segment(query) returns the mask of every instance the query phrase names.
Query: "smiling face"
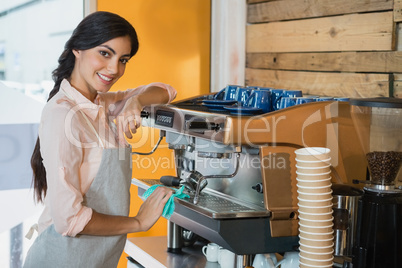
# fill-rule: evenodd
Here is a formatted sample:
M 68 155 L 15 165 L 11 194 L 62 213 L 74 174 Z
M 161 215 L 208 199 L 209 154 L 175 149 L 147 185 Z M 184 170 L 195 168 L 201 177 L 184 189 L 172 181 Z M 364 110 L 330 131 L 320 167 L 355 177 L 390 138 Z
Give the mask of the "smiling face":
M 126 65 L 130 57 L 131 47 L 130 37 L 125 36 L 112 39 L 96 47 L 85 50 L 73 50 L 75 57 L 75 64 L 70 79 L 70 84 L 90 100 L 93 102 L 98 93 L 103 93 L 109 91 L 112 85 L 124 74 Z

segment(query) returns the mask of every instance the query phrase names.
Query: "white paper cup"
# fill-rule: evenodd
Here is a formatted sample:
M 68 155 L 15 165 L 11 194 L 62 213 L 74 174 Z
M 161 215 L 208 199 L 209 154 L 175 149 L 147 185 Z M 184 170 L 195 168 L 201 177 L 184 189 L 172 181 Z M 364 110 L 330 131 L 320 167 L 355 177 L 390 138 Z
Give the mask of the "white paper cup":
M 303 173 L 296 170 L 297 177 L 302 180 L 322 180 L 328 178 L 330 175 L 331 171 L 324 172 L 320 173 Z
M 300 263 L 307 265 L 309 265 L 309 267 L 322 267 L 322 265 L 326 266 L 327 265 L 333 265 L 333 256 L 329 258 L 325 259 L 317 259 L 307 258 L 302 255 L 302 254 L 303 253 L 299 254 L 300 258 Z M 325 257 L 327 256 L 322 256 Z
M 333 217 L 333 213 L 331 210 L 330 212 L 320 213 L 307 213 L 299 212 L 299 218 L 302 217 L 303 219 L 310 220 L 329 220 Z
M 315 259 L 315 258 L 319 257 L 320 259 L 324 259 L 333 257 L 334 251 L 334 249 L 332 248 L 328 248 L 329 251 L 327 252 L 313 252 L 307 251 L 304 249 L 300 249 L 299 247 L 300 252 L 304 257 L 309 258 Z
M 298 185 L 307 187 L 316 186 L 331 186 L 332 184 L 331 179 L 333 178 L 330 176 L 324 179 L 316 180 L 307 180 L 298 178 L 298 177 L 296 178 Z
M 333 266 L 333 264 L 329 265 L 316 266 L 308 265 L 303 263 L 299 263 L 299 268 L 332 268 Z
M 302 167 L 314 167 L 325 166 L 330 165 L 331 161 L 331 157 L 327 158 L 329 159 L 317 160 L 303 160 L 296 158 L 297 165 L 301 166 Z
M 334 244 L 333 242 L 330 246 L 322 247 L 318 247 L 309 245 L 305 245 L 305 244 L 299 242 L 300 248 L 299 246 L 299 250 L 304 250 L 306 251 L 320 253 L 320 252 L 324 253 L 328 252 L 334 248 Z
M 319 233 L 327 233 L 333 231 L 333 224 L 332 222 L 327 224 L 328 225 L 316 226 L 311 226 L 304 223 L 299 222 L 299 228 L 304 228 L 302 229 L 306 232 Z
M 301 186 L 298 182 L 296 186 L 297 186 L 300 193 L 307 194 L 314 194 L 329 193 L 331 190 L 331 186 L 332 184 L 327 185 L 323 186 Z
M 331 218 L 323 220 L 313 220 L 304 218 L 302 214 L 301 216 L 300 213 L 298 217 L 299 219 L 299 224 L 305 225 L 306 226 L 317 227 L 321 227 L 326 226 L 333 225 L 333 217 L 331 214 Z
M 326 200 L 332 198 L 332 192 L 331 188 L 320 189 L 324 192 L 315 193 L 311 193 L 305 192 L 303 190 L 299 189 L 297 190 L 298 196 L 299 197 L 303 200 L 308 200 L 321 201 Z
M 334 231 L 332 230 L 329 232 L 322 232 L 324 233 L 316 232 L 312 232 L 304 231 L 302 226 L 299 227 L 299 232 L 303 237 L 313 239 L 333 239 L 334 237 Z
M 315 204 L 307 205 L 302 205 L 299 201 L 298 206 L 299 206 L 298 211 L 300 213 L 320 213 L 333 212 L 333 206 L 332 204 L 321 206 L 315 206 Z
M 319 207 L 329 205 L 333 205 L 333 198 L 332 196 L 326 199 L 320 200 L 306 199 L 302 198 L 299 196 L 297 196 L 298 201 L 299 199 L 299 203 L 300 205 L 309 206 L 315 206 Z
M 324 160 L 330 158 L 329 153 L 330 153 L 330 149 L 322 147 L 306 147 L 308 148 L 303 148 L 295 150 L 296 158 L 303 161 L 311 161 Z
M 332 166 L 330 165 L 319 167 L 303 167 L 297 164 L 296 163 L 296 168 L 298 172 L 308 174 L 317 174 L 329 172 L 331 171 L 330 167 Z
M 333 243 L 333 238 L 327 239 L 309 239 L 302 236 L 302 234 L 300 234 L 299 237 L 299 243 L 301 243 L 305 245 L 309 245 L 315 247 L 328 247 L 332 245 Z

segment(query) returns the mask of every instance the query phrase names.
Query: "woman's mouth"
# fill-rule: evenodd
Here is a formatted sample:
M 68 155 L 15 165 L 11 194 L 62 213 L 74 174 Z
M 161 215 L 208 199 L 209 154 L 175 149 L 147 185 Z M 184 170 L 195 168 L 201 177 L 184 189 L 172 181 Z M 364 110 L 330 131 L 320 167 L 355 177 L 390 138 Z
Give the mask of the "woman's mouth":
M 97 73 L 98 77 L 103 81 L 106 83 L 110 83 L 112 80 L 112 78 L 110 77 L 108 77 L 99 73 Z

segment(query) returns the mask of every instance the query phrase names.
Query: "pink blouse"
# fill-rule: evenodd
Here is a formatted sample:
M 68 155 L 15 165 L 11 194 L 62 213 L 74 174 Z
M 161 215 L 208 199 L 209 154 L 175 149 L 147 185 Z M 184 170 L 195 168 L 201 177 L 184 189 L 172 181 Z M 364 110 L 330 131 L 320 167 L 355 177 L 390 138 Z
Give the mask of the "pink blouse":
M 109 124 L 108 111 L 120 111 L 127 99 L 144 91 L 150 86 L 157 86 L 166 89 L 169 95 L 169 102 L 175 98 L 176 90 L 169 85 L 161 83 L 154 83 L 125 91 L 111 92 L 98 94 L 94 104 L 71 86 L 67 80 L 63 80 L 60 87 L 60 91 L 45 105 L 42 115 L 39 131 L 41 153 L 46 171 L 48 191 L 44 201 L 45 208 L 38 222 L 39 234 L 52 224 L 55 226 L 55 230 L 65 236 L 75 236 L 82 231 L 91 218 L 93 209 L 82 205 L 83 197 L 88 190 L 96 175 L 100 165 L 103 149 L 95 133 L 87 123 L 80 110 L 86 115 L 98 134 L 105 148 L 112 148 L 129 145 L 126 141 L 119 141 Z

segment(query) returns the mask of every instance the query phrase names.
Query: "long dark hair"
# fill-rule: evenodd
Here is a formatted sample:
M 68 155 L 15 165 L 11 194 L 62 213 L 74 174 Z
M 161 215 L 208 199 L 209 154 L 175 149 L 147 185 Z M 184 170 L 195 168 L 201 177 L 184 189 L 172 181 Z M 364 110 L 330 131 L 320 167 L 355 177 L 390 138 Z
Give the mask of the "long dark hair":
M 52 77 L 55 83 L 53 88 L 49 94 L 48 102 L 59 90 L 60 86 L 63 79 L 70 77 L 74 67 L 75 61 L 75 57 L 72 50 L 86 50 L 97 46 L 117 37 L 129 36 L 131 41 L 131 48 L 130 57 L 134 56 L 138 51 L 139 45 L 136 32 L 132 25 L 126 20 L 118 15 L 110 12 L 99 11 L 91 14 L 84 18 L 78 25 L 70 38 L 65 45 L 64 50 L 58 60 L 59 65 L 52 73 Z M 40 152 L 40 141 L 38 137 L 31 159 L 31 166 L 33 170 L 33 184 L 35 191 L 36 200 L 43 203 L 43 199 L 46 195 L 47 189 L 46 172 L 42 161 L 43 159 Z

